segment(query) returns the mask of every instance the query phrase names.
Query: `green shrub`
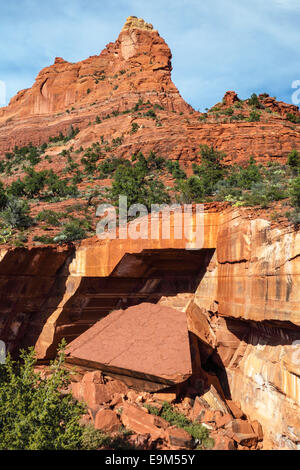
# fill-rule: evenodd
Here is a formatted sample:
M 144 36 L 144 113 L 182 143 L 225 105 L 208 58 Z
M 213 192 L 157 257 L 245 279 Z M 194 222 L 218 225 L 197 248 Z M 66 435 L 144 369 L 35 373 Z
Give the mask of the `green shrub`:
M 2 182 L 0 180 L 0 210 L 2 210 L 6 207 L 8 200 L 6 192 L 4 188 L 4 186 Z
M 39 242 L 46 245 L 50 244 L 54 244 L 55 243 L 53 237 L 48 236 L 44 235 L 40 236 L 35 236 L 32 241 Z
M 85 450 L 93 450 L 98 449 L 104 446 L 105 447 L 109 447 L 111 443 L 111 437 L 104 433 L 99 430 L 96 430 L 93 425 L 88 425 L 83 428 L 82 437 L 82 448 Z
M 131 132 L 129 133 L 133 134 L 137 132 L 139 128 L 139 125 L 135 122 L 133 122 L 132 125 Z
M 0 449 L 5 450 L 75 450 L 83 447 L 82 439 L 83 429 L 79 423 L 80 418 L 85 410 L 83 405 L 75 403 L 71 394 L 61 394 L 61 390 L 65 390 L 70 382 L 70 377 L 64 366 L 65 357 L 64 348 L 65 344 L 62 344 L 58 357 L 50 366 L 51 374 L 46 379 L 34 371 L 36 360 L 33 347 L 28 352 L 20 351 L 20 362 L 14 362 L 8 354 L 5 365 L 0 366 Z
M 171 426 L 176 426 L 180 428 L 185 428 L 185 427 L 190 425 L 191 423 L 189 419 L 184 415 L 183 414 L 176 411 L 172 406 L 172 405 L 167 402 L 164 402 L 163 405 L 161 413 L 161 417 L 167 421 Z
M 202 448 L 214 448 L 214 440 L 209 437 L 209 433 L 208 429 L 201 424 L 192 422 L 184 415 L 175 410 L 171 404 L 164 402 L 160 414 L 160 416 L 168 422 L 171 426 L 175 426 L 179 428 L 182 428 L 188 432 Z M 157 409 L 154 407 L 147 407 L 150 413 L 157 415 Z
M 139 164 L 131 166 L 123 165 L 118 167 L 114 175 L 114 177 L 111 190 L 109 192 L 109 196 L 113 202 L 118 203 L 119 195 L 127 196 L 128 207 L 134 204 L 144 204 L 149 210 L 152 204 L 167 204 L 171 201 L 169 195 L 165 188 L 163 183 L 154 177 L 147 176 L 148 168 L 143 168 L 143 164 L 140 160 Z
M 180 194 L 178 198 L 180 202 L 187 203 L 187 204 L 192 203 L 199 203 L 204 201 L 205 192 L 202 180 L 197 176 L 192 176 L 186 180 L 181 181 L 177 184 L 176 188 L 179 193 Z
M 222 162 L 225 158 L 225 154 L 216 150 L 212 147 L 208 147 L 207 145 L 200 146 L 201 164 L 199 165 L 193 164 L 192 168 L 195 175 L 199 177 L 202 183 L 204 194 L 206 196 L 210 196 L 214 192 L 216 185 L 219 181 L 225 177 L 227 169 L 223 166 Z
M 290 222 L 292 222 L 297 228 L 300 224 L 300 209 L 298 208 L 291 212 L 288 212 L 287 211 L 286 216 Z
M 292 113 L 287 113 L 286 118 L 291 122 L 296 124 L 300 123 L 300 117 Z
M 254 93 L 253 93 L 248 101 L 248 105 L 251 106 L 252 106 L 258 109 L 262 109 L 263 107 L 259 100 L 258 96 Z
M 171 173 L 174 179 L 179 180 L 186 179 L 186 173 L 181 169 L 178 161 L 174 161 L 168 160 L 166 163 L 166 167 L 169 172 L 170 173 Z
M 60 220 L 63 214 L 57 213 L 53 211 L 49 210 L 42 210 L 44 211 L 40 212 L 36 218 L 37 221 L 45 222 L 49 225 L 56 226 L 60 226 L 61 223 Z
M 294 170 L 299 170 L 300 168 L 300 154 L 297 150 L 293 150 L 288 156 L 287 164 Z

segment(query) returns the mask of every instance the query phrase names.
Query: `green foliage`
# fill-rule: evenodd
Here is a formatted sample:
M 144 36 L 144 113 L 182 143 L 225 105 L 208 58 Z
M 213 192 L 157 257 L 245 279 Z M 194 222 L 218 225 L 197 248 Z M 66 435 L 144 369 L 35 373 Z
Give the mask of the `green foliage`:
M 297 150 L 293 150 L 288 156 L 287 164 L 294 170 L 297 170 L 297 172 L 300 168 L 300 154 Z
M 57 196 L 62 197 L 71 196 L 75 196 L 78 194 L 78 190 L 74 184 L 70 186 L 67 184 L 66 180 L 61 180 L 58 175 L 53 172 L 53 170 L 50 170 L 47 174 L 46 183 L 48 187 L 48 191 L 50 192 L 51 196 Z
M 209 432 L 207 428 L 200 424 L 191 422 L 185 415 L 176 411 L 172 405 L 164 401 L 161 412 L 159 413 L 161 417 L 167 421 L 171 426 L 175 426 L 179 428 L 183 428 L 185 430 L 194 438 L 196 442 L 198 441 L 200 446 L 206 448 L 214 448 L 214 441 L 209 436 Z M 147 408 L 151 414 L 157 415 L 157 408 L 149 406 Z
M 28 168 L 27 170 L 26 168 L 26 175 L 24 179 L 23 180 L 23 188 L 24 193 L 28 198 L 32 198 L 36 196 L 39 196 L 41 191 L 44 189 L 46 183 L 47 173 L 45 170 L 37 172 L 32 168 Z
M 111 443 L 111 439 L 108 435 L 104 433 L 99 430 L 96 430 L 93 425 L 88 425 L 84 427 L 82 435 L 82 446 L 83 450 L 93 450 L 98 449 L 102 447 L 109 447 Z
M 36 360 L 33 347 L 27 352 L 21 351 L 19 363 L 14 361 L 9 355 L 4 366 L 0 366 L 0 449 L 5 450 L 74 450 L 82 448 L 82 436 L 83 430 L 79 423 L 80 418 L 84 411 L 83 405 L 74 402 L 71 394 L 61 394 L 61 390 L 66 390 L 70 382 L 70 377 L 64 366 L 65 356 L 64 348 L 66 343 L 63 343 L 56 360 L 52 362 L 50 367 L 51 373 L 46 379 L 34 371 Z
M 41 236 L 34 236 L 33 241 L 41 243 L 46 245 L 50 244 L 54 244 L 55 243 L 53 237 L 47 236 L 48 235 L 43 235 Z
M 166 163 L 166 167 L 169 172 L 170 173 L 171 173 L 174 179 L 179 180 L 186 179 L 186 175 L 184 171 L 181 169 L 178 161 L 174 161 L 168 160 Z
M 127 196 L 128 200 L 128 207 L 133 204 L 144 204 L 149 210 L 152 204 L 166 204 L 170 202 L 170 197 L 163 184 L 151 171 L 161 169 L 163 165 L 164 161 L 151 152 L 147 160 L 141 152 L 133 157 L 133 163 L 127 162 L 117 166 L 114 175 L 111 189 L 109 191 L 109 197 L 113 202 L 118 203 L 119 195 Z
M 237 187 L 243 189 L 251 189 L 252 184 L 262 181 L 262 176 L 259 168 L 256 164 L 255 160 L 251 157 L 249 163 L 246 167 L 234 167 L 228 175 L 227 180 L 231 187 Z
M 286 118 L 291 122 L 296 124 L 300 123 L 300 117 L 292 113 L 287 113 Z
M 135 121 L 134 123 L 133 121 L 132 126 L 130 133 L 133 134 L 137 132 L 139 128 L 139 126 Z
M 258 109 L 262 109 L 263 107 L 259 100 L 258 96 L 254 93 L 253 93 L 248 101 L 248 105 L 251 106 L 252 106 Z
M 114 157 L 110 157 L 106 159 L 98 166 L 98 170 L 100 174 L 100 178 L 103 179 L 112 177 L 113 174 L 120 165 L 126 165 L 126 164 L 130 165 L 130 162 L 121 158 Z
M 153 119 L 155 119 L 157 116 L 154 110 L 152 109 L 148 110 L 146 113 L 142 114 L 145 116 L 143 117 L 149 117 Z
M 1 180 L 0 182 L 0 210 L 2 210 L 6 207 L 8 200 L 6 192 L 3 184 Z
M 62 132 L 59 133 L 59 135 L 52 137 L 49 138 L 49 142 L 51 143 L 64 144 L 68 142 L 74 138 L 79 132 L 79 128 L 74 129 L 72 125 L 71 126 L 67 136 L 64 136 Z
M 286 214 L 287 219 L 291 222 L 297 227 L 300 225 L 300 208 L 296 208 L 294 211 L 288 212 Z
M 204 196 L 208 196 L 212 195 L 216 184 L 226 175 L 226 170 L 222 163 L 223 159 L 225 158 L 225 154 L 205 145 L 200 146 L 201 164 L 199 165 L 193 164 L 193 170 L 195 175 L 199 177 L 203 188 L 203 192 Z
M 223 115 L 232 116 L 234 112 L 232 108 L 230 107 L 225 110 L 223 111 L 222 112 Z
M 148 405 L 150 404 L 145 404 L 144 407 L 148 410 L 150 414 L 157 416 L 161 415 L 160 414 L 160 412 L 159 408 L 158 408 L 154 406 Z
M 179 191 L 179 196 L 178 198 L 180 202 L 189 204 L 190 203 L 199 203 L 204 201 L 205 191 L 202 180 L 197 176 L 190 176 L 187 180 L 183 180 L 178 183 L 176 187 L 177 191 Z
M 161 413 L 161 417 L 171 424 L 171 426 L 176 426 L 180 428 L 185 428 L 185 427 L 190 425 L 190 421 L 186 416 L 181 413 L 177 412 L 172 406 L 172 405 L 167 402 L 164 402 L 163 405 Z
M 120 195 L 127 196 L 128 200 L 128 207 L 134 204 L 144 204 L 149 210 L 152 204 L 166 204 L 170 202 L 170 198 L 162 182 L 155 178 L 147 177 L 145 172 L 137 165 L 129 167 L 127 166 L 119 166 L 115 173 L 114 178 L 110 192 L 110 196 L 113 201 L 117 203 Z
M 63 229 L 54 239 L 55 242 L 63 243 L 67 243 L 84 239 L 87 237 L 86 230 L 89 229 L 89 225 L 86 220 L 78 219 L 74 219 L 64 225 Z
M 6 209 L 1 213 L 1 217 L 4 222 L 8 225 L 13 228 L 22 229 L 30 227 L 34 223 L 29 214 L 30 210 L 27 202 L 20 199 L 14 197 L 10 197 L 7 202 Z
M 246 120 L 246 116 L 240 113 L 232 116 L 231 115 L 230 122 L 240 121 L 242 121 Z
M 294 206 L 299 209 L 300 207 L 300 176 L 299 176 L 293 180 L 291 184 L 290 193 L 291 201 L 293 205 Z
M 61 224 L 61 218 L 64 214 L 55 212 L 50 210 L 44 210 L 40 212 L 36 218 L 37 221 L 45 222 L 49 225 L 56 226 L 60 226 Z

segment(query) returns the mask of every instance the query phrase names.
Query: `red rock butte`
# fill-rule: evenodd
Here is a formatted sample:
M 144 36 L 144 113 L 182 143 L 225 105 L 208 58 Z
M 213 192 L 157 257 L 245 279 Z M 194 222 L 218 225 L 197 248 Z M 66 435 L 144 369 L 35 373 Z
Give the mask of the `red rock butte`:
M 193 374 L 207 375 L 205 370 L 213 367 L 216 387 L 221 384 L 219 391 L 233 407 L 232 400 L 238 403 L 243 412 L 231 432 L 247 434 L 248 424 L 239 422 L 243 413 L 262 424 L 266 448 L 300 448 L 300 367 L 299 353 L 300 331 L 300 232 L 291 225 L 274 227 L 270 221 L 243 208 L 230 207 L 226 204 L 206 204 L 203 219 L 204 238 L 202 248 L 187 250 L 185 239 L 99 240 L 96 236 L 76 244 L 59 246 L 5 247 L 0 248 L 0 337 L 14 353 L 21 347 L 35 346 L 38 358 L 43 361 L 54 358 L 59 343 L 64 337 L 71 346 L 71 360 L 84 361 L 95 374 L 109 361 L 117 368 L 109 373 L 161 386 L 177 383 L 190 375 L 190 358 Z M 60 156 L 63 149 L 86 147 L 100 140 L 122 138 L 122 142 L 114 151 L 116 157 L 128 158 L 140 150 L 146 153 L 151 150 L 162 156 L 189 166 L 199 159 L 199 145 L 206 144 L 226 153 L 228 164 L 248 161 L 251 154 L 260 162 L 285 162 L 289 151 L 300 147 L 300 125 L 288 121 L 288 112 L 300 117 L 299 109 L 263 94 L 257 97 L 264 108 L 259 122 L 220 120 L 217 114 L 232 108 L 236 118 L 241 108 L 249 116 L 249 106 L 240 100 L 234 91 L 229 91 L 207 116 L 195 111 L 184 101 L 171 79 L 171 51 L 152 25 L 130 16 L 115 43 L 108 44 L 101 54 L 73 64 L 60 58 L 40 72 L 32 88 L 19 92 L 6 108 L 0 108 L 0 155 L 17 145 L 42 144 L 60 132 L 67 133 L 71 125 L 79 128 L 79 133 L 65 146 L 51 147 L 54 171 L 62 172 L 64 163 Z M 157 109 L 157 119 L 150 119 L 131 110 L 148 101 Z M 127 408 L 123 422 L 139 421 L 138 411 Z M 128 344 L 131 333 L 143 339 L 143 344 Z M 159 362 L 160 352 L 168 345 L 167 361 Z M 112 320 L 118 316 L 121 322 L 114 329 Z M 102 325 L 107 325 L 108 337 L 101 331 Z M 121 355 L 123 346 L 133 354 Z M 133 122 L 138 125 L 137 132 L 131 132 Z M 174 433 L 172 439 L 185 438 Z M 109 423 L 111 416 L 109 411 L 105 416 Z M 160 319 L 165 328 L 159 331 Z M 141 347 L 143 364 L 137 346 Z M 110 425 L 117 426 L 119 421 L 114 420 Z M 119 391 L 126 386 L 118 384 Z

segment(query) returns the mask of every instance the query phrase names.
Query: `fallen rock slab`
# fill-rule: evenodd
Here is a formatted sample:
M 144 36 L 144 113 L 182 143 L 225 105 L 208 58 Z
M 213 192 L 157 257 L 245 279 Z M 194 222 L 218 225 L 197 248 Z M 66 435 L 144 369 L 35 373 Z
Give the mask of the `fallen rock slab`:
M 192 374 L 192 370 L 189 337 L 185 313 L 171 308 L 152 304 L 144 303 L 137 306 L 131 307 L 126 310 L 115 311 L 104 318 L 72 342 L 67 349 L 67 362 L 84 366 L 102 371 L 109 375 L 117 375 L 126 383 L 137 388 L 141 388 L 145 391 L 158 391 L 185 382 Z

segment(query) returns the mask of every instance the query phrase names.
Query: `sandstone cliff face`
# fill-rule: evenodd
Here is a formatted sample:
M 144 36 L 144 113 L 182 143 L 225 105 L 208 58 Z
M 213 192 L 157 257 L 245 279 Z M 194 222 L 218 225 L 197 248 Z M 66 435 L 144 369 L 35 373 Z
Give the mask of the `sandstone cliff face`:
M 204 242 L 201 250 L 186 251 L 186 240 L 124 240 L 101 241 L 94 239 L 84 241 L 76 250 L 51 248 L 26 250 L 18 249 L 3 252 L 0 267 L 2 273 L 1 292 L 1 323 L 0 338 L 7 342 L 10 350 L 35 343 L 39 358 L 52 358 L 62 336 L 71 341 L 111 311 L 146 302 L 158 303 L 187 312 L 189 329 L 199 340 L 200 355 L 202 366 L 213 367 L 218 374 L 227 397 L 239 402 L 245 414 L 263 424 L 266 448 L 295 448 L 299 445 L 300 371 L 299 346 L 300 342 L 299 285 L 300 233 L 289 229 L 271 229 L 268 221 L 261 219 L 251 220 L 242 209 L 226 209 L 221 212 L 214 210 L 207 211 L 204 218 Z

